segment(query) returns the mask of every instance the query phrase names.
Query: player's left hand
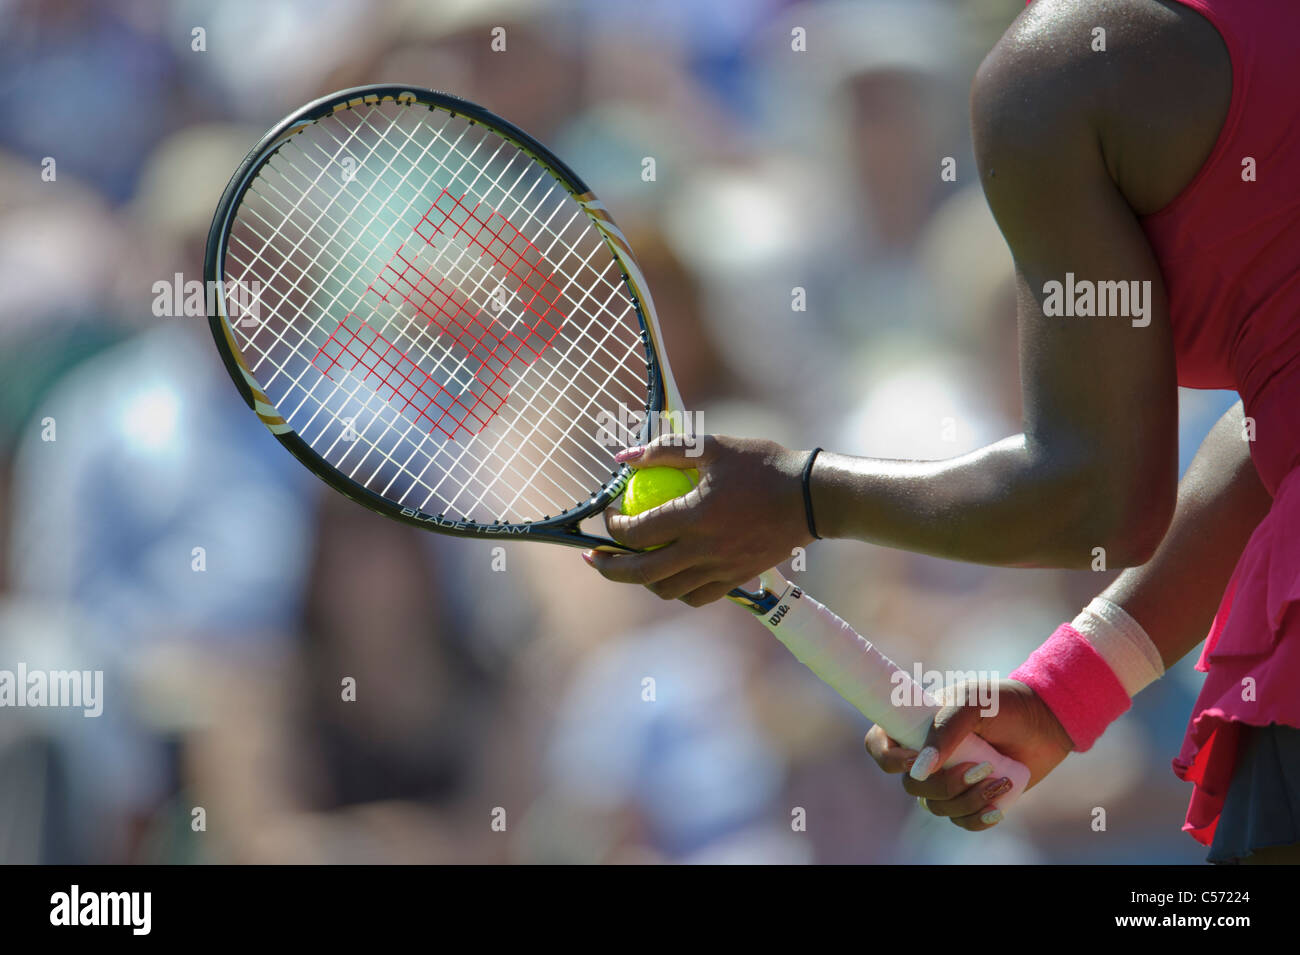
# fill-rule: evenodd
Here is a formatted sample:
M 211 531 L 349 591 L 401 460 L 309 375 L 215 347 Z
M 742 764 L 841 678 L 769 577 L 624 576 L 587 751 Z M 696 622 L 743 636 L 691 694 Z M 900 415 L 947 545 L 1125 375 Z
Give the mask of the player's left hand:
M 1010 781 L 992 774 L 990 764 L 963 763 L 941 768 L 965 737 L 975 731 L 1000 752 L 1024 764 L 1030 771 L 1030 789 L 1069 755 L 1074 745 L 1057 718 L 1031 688 L 1017 681 L 1003 679 L 996 686 L 998 707 L 995 715 L 985 716 L 978 694 L 968 694 L 963 683 L 945 688 L 943 695 L 948 702 L 935 717 L 921 752 L 911 750 L 888 737 L 879 726 L 874 726 L 864 739 L 867 751 L 885 773 L 903 773 L 903 789 L 918 799 L 926 810 L 972 832 L 994 827 L 1003 817 L 994 803 L 1010 789 Z
M 699 470 L 699 483 L 689 493 L 634 517 L 607 510 L 605 523 L 612 539 L 639 550 L 657 546 L 657 550 L 636 554 L 589 553 L 584 556 L 603 576 L 614 581 L 644 585 L 662 599 L 679 599 L 694 607 L 714 601 L 791 557 L 794 548 L 811 543 L 802 496 L 802 471 L 808 452 L 793 451 L 767 440 L 708 435 L 699 440 L 693 448 L 682 445 L 680 436 L 666 435 L 644 447 L 623 452 L 618 458 L 638 468 L 659 466 Z

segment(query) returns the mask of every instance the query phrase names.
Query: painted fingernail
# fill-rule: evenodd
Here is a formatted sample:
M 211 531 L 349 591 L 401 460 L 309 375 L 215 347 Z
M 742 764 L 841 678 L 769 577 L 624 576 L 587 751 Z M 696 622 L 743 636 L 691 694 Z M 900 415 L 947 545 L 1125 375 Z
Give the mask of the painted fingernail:
M 635 446 L 619 452 L 615 457 L 616 462 L 622 463 L 640 457 L 645 451 L 645 446 Z
M 594 566 L 594 554 L 590 551 L 582 551 L 582 557 L 586 563 L 590 566 Z
M 993 769 L 991 762 L 985 761 L 969 769 L 963 776 L 963 780 L 966 785 L 973 785 L 986 778 L 992 773 Z
M 931 746 L 925 746 L 918 755 L 910 770 L 911 777 L 918 781 L 923 781 L 929 777 L 937 767 L 939 759 L 938 750 Z
M 984 799 L 992 800 L 1000 796 L 1009 791 L 1012 785 L 1011 780 L 1007 778 L 1002 778 L 987 785 L 983 791 Z
M 1003 817 L 1001 810 L 995 809 L 983 814 L 980 818 L 981 822 L 987 825 L 993 825 L 1001 821 Z

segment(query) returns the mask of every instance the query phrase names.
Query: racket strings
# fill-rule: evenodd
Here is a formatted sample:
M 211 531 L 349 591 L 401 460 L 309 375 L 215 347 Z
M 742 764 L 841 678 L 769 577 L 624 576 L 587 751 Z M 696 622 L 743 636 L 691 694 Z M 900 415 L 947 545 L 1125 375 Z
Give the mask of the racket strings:
M 523 210 L 532 193 L 547 177 L 539 175 L 533 177 L 533 184 L 522 198 L 517 195 L 518 186 L 523 177 L 531 167 L 526 160 L 521 166 L 521 171 L 510 187 L 504 187 L 499 184 L 505 173 L 521 154 L 516 152 L 495 179 L 482 194 L 485 202 L 492 189 L 501 190 L 503 199 L 515 201 L 515 212 Z M 564 234 L 575 219 L 582 215 L 581 210 L 574 208 L 568 221 L 557 230 L 551 226 L 550 221 L 563 207 L 563 203 L 555 202 L 551 216 L 547 220 L 538 222 L 538 228 L 552 236 L 552 241 L 543 254 L 550 258 L 556 245 L 565 243 Z M 620 292 L 622 288 L 616 270 L 613 280 L 608 276 L 608 267 L 600 273 L 590 276 L 582 283 L 576 283 L 581 288 L 604 286 L 612 293 Z M 536 209 L 542 208 L 559 186 L 558 182 L 552 179 L 546 194 L 528 213 L 528 220 L 534 220 Z M 459 179 L 481 144 L 481 140 L 470 153 L 463 156 L 461 166 L 450 174 L 452 179 Z M 486 164 L 481 164 L 473 180 L 468 181 L 467 189 L 473 191 L 488 168 Z M 450 154 L 458 154 L 457 148 L 464 133 L 456 141 L 446 144 Z M 495 158 L 505 145 L 505 140 L 500 140 L 491 158 Z M 588 259 L 602 248 L 597 243 L 592 245 Z M 588 376 L 588 382 L 598 388 L 600 383 Z M 605 355 L 620 362 L 623 356 Z M 446 266 L 449 270 L 456 267 L 456 262 Z M 595 340 L 589 338 L 590 343 L 600 345 Z M 614 266 L 611 259 L 608 266 Z M 589 317 L 597 318 L 598 314 Z
M 355 418 L 339 421 L 339 415 L 331 412 L 331 403 L 336 401 L 339 390 L 338 386 L 324 399 L 317 398 L 317 408 L 308 422 L 298 427 L 301 432 L 309 429 L 321 411 L 327 412 L 327 416 L 333 419 L 333 423 L 342 425 L 335 429 L 335 439 L 328 448 L 320 449 L 317 441 L 309 439 L 309 443 L 320 452 L 328 460 L 334 458 L 339 441 L 349 442 L 346 446 L 349 451 L 354 445 L 350 442 L 356 442 L 360 437 L 367 446 L 366 458 L 375 450 L 380 450 L 380 468 L 387 464 L 392 466 L 393 475 L 388 484 L 389 490 L 394 482 L 404 477 L 409 478 L 412 483 L 419 483 L 421 475 L 429 468 L 426 463 L 419 476 L 409 470 L 409 466 L 414 458 L 420 453 L 421 449 L 417 442 L 409 441 L 409 431 L 401 437 L 410 443 L 411 449 L 405 461 L 398 465 L 391 452 L 382 448 L 382 441 L 364 441 L 366 436 L 363 432 L 359 434 L 354 430 Z M 252 261 L 245 264 L 245 275 L 257 261 L 265 261 L 265 253 L 282 230 L 283 222 L 289 222 L 287 215 L 281 225 L 275 225 L 259 214 L 258 217 L 270 227 L 270 235 L 263 237 L 262 247 L 255 255 Z M 285 333 L 290 330 L 294 319 L 315 323 L 301 304 L 295 308 L 296 315 L 290 317 L 290 321 L 285 323 L 284 331 L 278 333 L 272 332 L 278 344 L 286 344 Z M 328 211 L 338 197 L 346 193 L 346 186 L 335 181 L 338 189 L 334 197 L 323 206 L 312 200 L 312 204 L 322 211 L 316 220 L 318 224 L 322 218 L 328 218 Z M 290 202 L 292 211 L 301 207 L 303 198 L 310 198 L 310 193 L 303 189 L 298 200 L 291 200 L 282 190 L 275 188 L 276 192 Z M 285 418 L 291 422 L 308 399 L 313 397 L 314 385 L 312 390 L 305 390 L 302 398 L 295 409 Z M 267 351 L 258 347 L 250 336 L 245 341 L 262 356 L 254 366 L 255 370 L 261 364 L 261 360 L 270 357 Z M 264 382 L 264 390 L 273 386 L 275 377 L 284 368 L 276 362 L 272 361 L 275 372 L 269 381 Z M 290 291 L 300 291 L 299 282 L 309 274 L 305 269 L 300 273 L 300 278 L 292 283 Z M 315 265 L 327 247 L 323 242 L 317 242 L 320 250 L 310 264 Z M 300 387 L 301 378 L 309 366 L 305 365 L 293 382 L 294 389 Z M 319 182 L 328 166 L 322 167 L 318 164 L 318 176 L 314 179 L 307 180 L 314 184 Z M 297 251 L 310 232 L 304 228 L 302 236 L 291 251 Z M 359 382 L 347 396 L 348 400 L 355 400 L 361 387 Z M 367 429 L 377 421 L 382 421 L 382 415 L 372 413 Z M 284 263 L 269 277 L 272 284 L 280 274 Z M 342 254 L 349 255 L 359 239 L 359 235 Z M 336 225 L 335 236 L 341 229 L 342 223 L 348 221 L 345 214 Z M 340 291 L 334 295 L 328 304 L 334 304 L 346 286 L 340 286 Z M 346 463 L 342 460 L 333 460 L 334 465 L 341 470 Z M 356 473 L 364 459 L 349 473 L 349 477 L 356 478 Z M 297 343 L 290 345 L 291 354 L 299 355 Z M 347 143 L 338 141 L 336 137 L 332 137 L 339 143 L 340 151 L 346 147 Z M 404 182 L 415 168 L 414 164 L 404 177 Z M 390 167 L 396 154 L 385 164 L 385 168 Z M 342 255 L 336 260 L 335 267 L 342 264 Z M 363 404 L 369 405 L 368 396 L 363 399 Z M 397 223 L 393 222 L 388 231 L 391 232 Z M 522 480 L 526 480 L 526 476 L 516 473 Z M 292 168 L 301 172 L 296 165 L 290 164 Z M 364 263 L 362 259 L 358 258 L 359 264 Z M 504 499 L 499 499 L 499 503 L 504 504 Z M 368 224 L 365 231 L 371 231 Z M 239 263 L 238 256 L 232 256 Z M 349 138 L 356 134 L 355 129 Z M 285 262 L 290 261 L 286 255 Z
M 395 473 L 393 477 L 393 478 L 390 479 L 389 485 L 386 485 L 381 492 L 386 495 L 391 491 L 391 484 L 401 475 Z M 416 444 L 412 444 L 412 446 L 411 457 L 415 457 L 420 450 L 419 446 L 416 446 Z M 555 502 L 551 499 L 552 509 L 556 509 L 556 511 L 559 511 L 559 509 L 564 509 L 559 507 L 554 507 Z M 334 448 L 336 447 L 332 446 L 326 450 L 326 453 L 332 452 L 336 449 Z M 514 467 L 507 462 L 507 466 L 511 466 L 510 467 L 511 470 L 515 470 L 515 473 L 518 474 L 517 469 L 513 468 Z M 404 462 L 403 468 L 406 468 L 406 465 L 409 465 L 409 456 L 408 459 L 405 464 Z M 565 456 L 569 456 L 567 454 L 567 450 L 563 450 L 563 447 L 562 450 L 565 454 Z M 350 393 L 355 395 L 357 388 L 354 388 L 354 392 Z M 403 474 L 404 473 L 405 473 L 409 474 L 408 470 L 404 470 Z M 520 477 L 525 479 L 526 482 L 526 479 L 520 473 Z M 506 503 L 503 499 L 501 503 Z M 421 473 L 419 477 L 422 477 L 422 473 Z M 544 473 L 542 477 L 546 477 Z M 434 459 L 428 459 L 431 461 Z M 406 435 L 403 436 L 406 437 Z M 337 444 L 337 442 L 334 443 Z
M 477 435 L 510 396 L 504 373 L 516 360 L 530 364 L 551 345 L 567 318 L 558 306 L 560 290 L 538 266 L 536 248 L 507 220 L 494 211 L 484 219 L 445 189 L 416 226 L 415 233 L 430 249 L 448 226 L 452 237 L 462 238 L 487 261 L 486 270 L 498 267 L 514 278 L 527 317 L 522 334 L 489 313 L 506 313 L 503 283 L 491 306 L 478 306 L 445 276 L 431 276 L 419 262 L 426 249 L 401 245 L 368 289 L 388 304 L 393 294 L 462 350 L 461 365 L 474 364 L 474 385 L 454 394 L 370 325 L 350 312 L 312 359 L 328 378 L 341 360 L 350 359 L 349 371 L 360 365 L 378 380 L 376 390 L 400 407 L 400 414 L 414 413 L 417 425 L 426 425 L 453 440 L 461 433 Z M 466 394 L 474 400 L 471 406 L 461 400 Z
M 612 291 L 613 290 L 617 287 L 611 283 L 609 287 Z M 335 296 L 335 299 L 330 301 L 331 306 L 337 299 L 337 296 Z M 295 412 L 290 412 L 291 415 L 295 415 L 297 413 Z M 459 175 L 459 171 L 456 171 L 458 172 L 453 175 Z M 579 214 L 576 210 L 574 214 L 575 215 Z M 608 279 L 604 279 L 607 283 L 608 283 Z M 595 384 L 594 380 L 592 383 Z M 301 314 L 301 308 L 299 311 L 300 311 Z M 463 169 L 463 165 L 462 163 L 462 167 Z M 554 184 L 553 187 L 551 188 L 554 188 Z
M 349 123 L 324 120 L 283 144 L 258 174 L 235 216 L 227 256 L 241 280 L 271 285 L 271 319 L 237 335 L 260 384 L 293 427 L 330 465 L 403 506 L 486 522 L 522 523 L 571 509 L 593 496 L 614 472 L 607 426 L 625 424 L 609 412 L 646 408 L 646 356 L 636 312 L 616 262 L 579 204 L 521 150 L 487 130 L 450 117 L 436 128 L 402 107 L 376 125 L 377 106 Z M 352 159 L 372 180 L 367 184 L 335 174 L 343 159 Z
M 393 481 L 404 474 L 409 476 L 410 472 L 404 469 L 402 474 L 394 474 L 393 480 L 391 480 L 382 493 L 389 494 L 391 493 L 391 485 Z M 505 463 L 508 469 L 512 471 L 518 476 L 523 477 L 523 476 L 519 474 L 518 469 L 514 467 L 512 462 L 506 461 Z M 435 488 L 428 493 L 425 497 L 423 506 L 427 506 L 427 501 L 436 493 L 437 489 Z M 325 451 L 327 455 L 336 450 L 339 438 L 336 438 L 334 444 Z M 444 472 L 444 477 L 440 483 L 445 483 L 446 478 L 452 475 L 450 473 L 446 468 L 441 468 Z M 480 462 L 476 461 L 475 463 L 479 465 L 480 472 L 487 469 L 485 466 L 486 462 Z M 544 479 L 547 476 L 543 473 L 536 472 L 538 477 L 533 480 L 535 485 L 538 478 Z M 561 510 L 562 508 L 556 505 L 554 499 L 552 499 L 548 502 L 557 510 Z M 567 449 L 561 448 L 561 450 L 566 457 L 573 458 L 568 453 Z M 517 494 L 507 503 L 512 503 L 518 499 L 519 495 Z M 571 478 L 573 478 L 573 474 L 566 469 L 566 474 Z M 413 445 L 412 450 L 411 457 L 415 456 L 415 448 Z M 562 235 L 564 230 L 563 229 L 556 233 L 556 235 Z M 575 217 L 580 214 L 576 209 L 573 216 Z M 355 394 L 359 388 L 354 388 L 351 394 Z M 587 483 L 587 481 L 578 480 L 578 484 Z M 611 292 L 615 290 L 615 287 L 611 285 Z M 596 247 L 593 246 L 592 252 L 596 252 Z M 603 347 L 603 343 L 596 343 L 601 347 Z M 502 501 L 499 496 L 497 495 L 498 502 Z M 420 478 L 424 477 L 423 472 L 419 476 Z M 406 464 L 410 463 L 409 457 Z M 348 476 L 355 476 L 353 473 Z M 527 477 L 523 479 L 527 482 Z M 462 163 L 462 168 L 463 170 L 464 163 Z M 367 452 L 367 458 L 370 452 Z M 554 189 L 554 185 L 553 183 L 552 189 Z M 337 394 L 337 390 L 336 388 L 335 394 Z M 337 299 L 337 294 L 334 298 Z M 427 471 L 427 464 L 425 469 Z M 535 486 L 533 490 L 537 489 Z M 558 206 L 555 208 L 558 210 Z M 313 415 L 313 421 L 315 416 Z M 340 462 L 341 464 L 346 462 Z
M 611 291 L 616 290 L 616 286 L 605 277 L 602 276 L 603 281 L 608 284 Z M 459 176 L 461 171 L 463 171 L 464 163 L 462 163 L 462 169 L 457 171 L 451 175 L 455 176 Z M 574 217 L 580 214 L 576 209 L 574 212 Z M 560 233 L 555 233 L 558 240 L 560 237 Z M 334 300 L 331 300 L 330 304 L 333 304 L 337 297 L 337 295 Z M 555 189 L 555 184 L 553 182 L 552 189 Z M 332 160 L 335 157 L 326 157 Z M 475 182 L 471 182 L 470 185 L 473 186 Z M 548 224 L 544 223 L 543 225 L 544 227 Z M 455 144 L 452 144 L 453 149 Z M 340 145 L 346 145 L 345 143 Z M 557 209 L 559 208 L 557 205 Z M 593 380 L 593 384 L 595 383 Z
M 547 252 L 558 242 L 562 242 L 570 224 L 583 214 L 575 205 L 568 221 L 563 227 L 556 229 L 551 226 L 550 222 L 561 209 L 561 205 L 555 205 L 551 215 L 545 220 L 540 222 L 540 228 L 553 236 L 553 240 Z M 590 277 L 584 281 L 576 283 L 583 292 L 584 299 L 590 295 L 591 290 L 602 284 L 607 286 L 612 296 L 616 292 L 621 291 L 621 287 L 606 278 L 608 271 L 608 266 L 614 263 L 610 260 L 599 277 L 602 281 L 593 281 Z M 582 409 L 577 413 L 568 415 L 568 419 L 571 423 L 568 430 L 570 431 L 585 417 L 590 419 L 592 415 L 590 407 Z M 595 351 L 608 353 L 609 349 L 605 347 L 605 340 L 595 340 L 584 327 L 583 334 L 595 347 Z M 583 266 L 588 266 L 593 255 L 599 251 L 603 251 L 603 246 L 598 242 L 593 242 Z M 508 163 L 493 181 L 493 185 L 500 189 L 500 181 L 504 178 L 505 172 L 509 167 Z M 527 411 L 532 405 L 542 394 L 540 387 L 527 401 Z M 560 370 L 560 366 L 555 366 L 545 379 L 546 384 L 553 384 L 555 373 Z M 485 170 L 481 169 L 468 186 L 473 190 Z M 629 355 L 635 352 L 636 346 L 635 341 L 624 349 L 624 355 Z M 522 172 L 507 195 L 512 199 L 516 195 L 513 190 L 517 188 L 518 181 L 522 176 Z M 542 177 L 535 177 L 533 185 L 525 196 L 530 195 L 540 181 L 542 181 Z M 427 506 L 427 502 L 436 494 L 439 488 L 435 488 L 425 499 L 422 506 Z M 572 455 L 568 454 L 566 445 L 562 444 L 559 447 L 565 456 L 573 460 Z M 547 191 L 547 198 L 557 187 L 557 183 L 552 180 L 550 187 Z M 503 433 L 498 442 L 498 446 L 511 435 Z M 584 373 L 584 377 L 593 385 L 599 384 L 588 375 Z M 536 431 L 542 420 L 540 416 L 534 424 L 532 430 Z M 511 505 L 517 502 L 521 495 L 518 491 L 511 501 Z M 630 313 L 630 303 L 626 303 L 623 309 L 624 313 Z M 516 210 L 523 207 L 523 201 L 515 201 Z M 641 394 L 633 393 L 639 403 L 642 399 Z M 535 215 L 530 212 L 527 218 L 534 219 Z M 579 301 L 578 306 L 582 307 L 586 302 Z M 602 308 L 607 310 L 609 306 L 607 302 Z M 592 318 L 599 317 L 599 309 Z M 462 452 L 462 456 L 469 451 L 468 446 L 465 452 Z M 517 158 L 512 156 L 511 163 Z M 618 360 L 623 360 L 623 356 L 619 356 Z M 618 326 L 610 325 L 610 329 Z M 445 477 L 440 483 L 445 483 Z M 586 222 L 585 216 L 581 221 Z M 462 169 L 466 164 L 462 162 Z M 599 392 L 593 392 L 594 396 Z M 530 433 L 527 437 L 533 437 Z M 598 477 L 601 472 L 597 471 Z M 568 438 L 567 431 L 565 437 Z
M 521 197 L 517 195 L 516 191 L 522 178 L 531 168 L 536 172 L 536 167 L 530 167 L 527 160 L 521 165 L 521 170 L 514 183 L 507 187 L 500 186 L 500 182 L 509 168 L 522 153 L 516 152 L 498 175 L 496 179 L 488 184 L 488 189 L 481 194 L 486 202 L 492 188 L 500 191 L 504 200 L 514 201 L 516 211 L 525 209 L 524 205 L 538 185 L 548 177 L 534 174 L 534 181 L 527 194 Z M 538 223 L 540 231 L 548 233 L 552 236 L 552 241 L 544 252 L 547 257 L 553 255 L 555 245 L 566 243 L 563 235 L 570 223 L 582 213 L 579 209 L 574 208 L 570 219 L 564 226 L 557 230 L 551 227 L 549 219 Z M 499 140 L 497 149 L 487 162 L 479 165 L 474 179 L 469 181 L 466 187 L 467 191 L 472 191 L 478 186 L 478 182 L 486 172 L 489 164 L 506 145 L 505 140 Z M 612 293 L 621 290 L 616 269 L 614 279 L 610 278 L 606 271 L 591 278 L 596 285 L 605 285 Z M 470 164 L 482 141 L 482 139 L 470 152 L 461 156 L 462 160 L 461 165 L 457 170 L 449 173 L 451 180 L 460 179 L 466 166 Z M 550 186 L 546 194 L 528 213 L 529 220 L 535 219 L 536 210 L 542 208 L 559 186 L 555 180 L 550 180 Z M 455 141 L 446 143 L 449 155 L 460 155 L 457 147 L 463 138 L 463 132 Z M 553 206 L 552 218 L 564 206 L 557 201 Z M 434 131 L 434 141 L 440 138 L 440 131 Z M 337 158 L 327 155 L 327 159 L 332 162 Z M 369 126 L 368 119 L 363 119 L 362 123 Z M 440 163 L 443 171 L 447 171 L 445 165 Z M 591 250 L 596 252 L 596 245 Z M 449 267 L 455 267 L 454 263 Z

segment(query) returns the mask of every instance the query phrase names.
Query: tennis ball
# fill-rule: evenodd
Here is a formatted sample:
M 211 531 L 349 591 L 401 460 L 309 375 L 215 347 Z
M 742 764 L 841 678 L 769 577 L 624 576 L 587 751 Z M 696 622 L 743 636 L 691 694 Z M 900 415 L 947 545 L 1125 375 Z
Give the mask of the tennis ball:
M 634 516 L 687 493 L 694 487 L 697 472 L 667 467 L 650 467 L 637 470 L 632 475 L 625 490 L 621 509 L 625 515 Z

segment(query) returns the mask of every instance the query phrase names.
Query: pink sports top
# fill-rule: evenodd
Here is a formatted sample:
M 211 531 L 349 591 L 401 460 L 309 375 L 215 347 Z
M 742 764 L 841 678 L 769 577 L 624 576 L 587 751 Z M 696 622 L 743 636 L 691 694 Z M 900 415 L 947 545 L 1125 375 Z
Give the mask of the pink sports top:
M 1233 87 L 1230 109 L 1213 152 L 1195 178 L 1170 205 L 1141 223 L 1160 263 L 1168 288 L 1179 380 L 1184 387 L 1237 389 L 1256 428 L 1251 453 L 1262 481 L 1275 498 L 1271 510 L 1249 540 L 1230 581 L 1197 668 L 1208 672 L 1174 771 L 1195 785 L 1184 829 L 1206 845 L 1212 840 L 1235 762 L 1240 726 L 1278 723 L 1300 728 L 1300 557 L 1300 4 L 1293 0 L 1179 0 L 1208 19 L 1222 35 L 1232 62 Z
M 1167 285 L 1179 383 L 1185 387 L 1236 389 L 1256 427 L 1250 455 L 1275 502 L 1245 547 L 1222 600 L 1197 668 L 1207 672 L 1174 772 L 1195 785 L 1184 828 L 1207 846 L 1212 840 L 1235 764 L 1241 726 L 1277 723 L 1300 728 L 1300 528 L 1300 0 L 1178 0 L 1206 18 L 1221 34 L 1231 58 L 1233 86 L 1229 111 L 1213 151 L 1196 176 L 1166 208 L 1141 220 Z

